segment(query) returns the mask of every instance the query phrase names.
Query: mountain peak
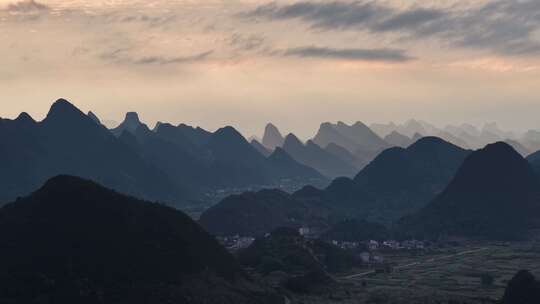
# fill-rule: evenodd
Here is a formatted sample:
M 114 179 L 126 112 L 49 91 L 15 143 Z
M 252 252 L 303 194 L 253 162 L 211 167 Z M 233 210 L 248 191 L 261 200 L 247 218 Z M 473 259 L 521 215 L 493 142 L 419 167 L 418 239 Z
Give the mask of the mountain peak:
M 357 127 L 368 128 L 368 126 L 363 123 L 364 122 L 358 121 L 353 125 L 351 126 L 353 127 Z
M 269 130 L 278 131 L 277 127 L 272 123 L 268 123 L 265 128 L 265 130 Z
M 265 128 L 264 137 L 263 135 L 262 143 L 264 146 L 272 150 L 283 145 L 284 141 L 284 139 L 282 135 L 276 126 L 271 123 L 268 123 Z
M 68 101 L 64 99 L 59 99 L 53 103 L 47 115 L 47 119 L 62 117 L 68 115 L 84 116 L 84 114 L 76 107 L 71 103 Z
M 297 136 L 292 133 L 290 133 L 286 136 L 283 147 L 288 146 L 303 146 L 303 144 Z
M 101 125 L 101 122 L 99 118 L 91 111 L 89 111 L 87 115 L 89 117 L 95 122 L 99 125 Z
M 80 193 L 91 192 L 93 187 L 95 189 L 102 187 L 95 182 L 78 177 L 69 175 L 59 175 L 49 179 L 44 183 L 42 187 L 37 190 L 34 194 L 37 195 L 46 194 L 47 196 L 64 195 L 69 191 L 73 193 Z
M 139 116 L 137 112 L 127 112 L 125 118 L 124 122 L 135 123 L 140 123 L 140 121 Z
M 140 121 L 138 113 L 134 112 L 127 112 L 124 121 L 116 128 L 112 130 L 113 134 L 115 134 L 118 138 L 123 132 L 124 131 L 128 131 L 134 134 L 137 130 L 143 123 Z
M 516 195 L 520 193 L 525 193 L 538 186 L 538 180 L 532 168 L 529 164 L 513 147 L 506 143 L 502 142 L 498 142 L 488 145 L 484 148 L 473 152 L 466 159 L 453 180 L 446 190 L 474 193 L 480 191 L 488 192 L 494 189 L 505 189 L 507 194 Z
M 21 124 L 33 124 L 37 122 L 28 114 L 29 113 L 23 112 L 19 114 L 19 116 L 14 120 L 17 122 Z
M 409 146 L 412 142 L 411 138 L 408 137 L 394 130 L 391 133 L 384 137 L 384 141 L 394 146 L 403 147 L 405 147 Z
M 224 127 L 219 129 L 213 134 L 216 136 L 218 136 L 228 138 L 243 138 L 243 137 L 234 127 L 230 126 L 226 126 Z
M 320 128 L 320 130 L 334 129 L 334 127 L 332 123 L 328 122 L 323 122 L 325 123 L 321 123 Z M 337 124 L 344 125 L 346 126 L 347 125 L 342 122 L 340 122 Z
M 505 142 L 501 141 L 486 145 L 485 148 L 481 149 L 476 152 L 481 153 L 488 155 L 506 156 L 510 156 L 514 158 L 518 158 L 519 154 L 518 153 L 512 146 Z
M 280 147 L 276 147 L 276 148 L 273 153 L 269 156 L 270 159 L 274 159 L 276 160 L 281 159 L 279 160 L 293 161 L 293 158 L 284 150 Z
M 434 136 L 427 136 L 425 137 L 421 137 L 408 148 L 415 149 L 419 147 L 425 147 L 425 146 L 442 144 L 446 143 L 449 144 L 449 143 L 438 137 Z
M 257 140 L 256 139 L 252 139 L 250 142 L 251 145 L 260 153 L 264 156 L 267 157 L 271 154 L 271 151 L 270 151 Z M 276 149 L 277 151 L 277 148 Z

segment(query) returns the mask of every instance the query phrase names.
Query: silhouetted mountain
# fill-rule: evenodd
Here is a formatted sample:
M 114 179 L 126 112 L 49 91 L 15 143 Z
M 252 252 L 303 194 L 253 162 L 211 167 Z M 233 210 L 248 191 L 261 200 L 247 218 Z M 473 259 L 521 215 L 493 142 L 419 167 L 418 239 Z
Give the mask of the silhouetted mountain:
M 361 122 L 357 122 L 351 126 L 348 125 L 342 122 L 338 122 L 335 127 L 338 132 L 349 138 L 354 141 L 357 145 L 356 149 L 351 151 L 356 153 L 359 150 L 365 152 L 378 152 L 384 149 L 389 147 L 388 143 L 387 143 L 375 133 L 371 129 Z
M 283 179 L 293 180 L 300 185 L 304 184 L 314 179 L 322 179 L 321 175 L 314 170 L 305 167 L 290 158 L 280 157 L 268 159 L 247 142 L 241 134 L 232 127 L 226 127 L 218 130 L 214 133 L 209 133 L 199 128 L 194 128 L 184 125 L 177 127 L 162 122 L 157 128 L 155 132 L 148 129 L 146 125 L 141 124 L 134 133 L 137 140 L 136 145 L 126 142 L 148 161 L 165 173 L 174 181 L 192 189 L 197 193 L 205 193 L 209 191 L 225 188 L 269 185 L 278 186 Z M 124 140 L 132 140 L 128 137 L 120 137 Z
M 333 143 L 340 146 L 345 148 L 352 153 L 357 149 L 357 144 L 351 139 L 342 134 L 337 130 L 335 125 L 327 122 L 321 124 L 317 133 L 312 141 L 321 147 L 326 147 L 330 144 Z
M 212 134 L 206 146 L 212 153 L 213 160 L 214 174 L 222 175 L 224 181 L 228 181 L 230 185 L 241 184 L 249 185 L 250 184 L 264 184 L 272 182 L 272 177 L 269 173 L 265 157 L 252 147 L 238 131 L 231 127 L 226 127 L 218 130 Z
M 250 141 L 250 144 L 261 154 L 266 157 L 270 156 L 271 152 L 272 153 L 269 149 L 264 146 L 258 141 L 254 139 Z
M 514 142 L 518 142 L 528 150 L 535 151 L 540 149 L 540 139 L 534 139 L 535 137 L 540 138 L 540 136 L 535 136 L 534 131 L 523 137 L 518 139 L 514 133 L 503 131 L 494 123 L 486 124 L 481 130 L 469 124 L 453 125 L 448 125 L 442 129 L 423 121 L 411 119 L 403 124 L 397 125 L 393 123 L 385 124 L 371 124 L 372 129 L 376 130 L 377 134 L 386 136 L 394 131 L 413 139 L 412 142 L 415 142 L 422 137 L 427 136 L 433 136 L 441 138 L 448 142 L 466 149 L 478 149 L 488 144 L 508 139 Z M 420 134 L 415 136 L 416 133 Z
M 393 146 L 405 148 L 406 147 L 407 147 L 414 142 L 408 137 L 399 133 L 396 131 L 392 131 L 392 132 L 385 137 L 384 136 L 384 141 Z
M 333 288 L 336 282 L 328 273 L 342 271 L 354 266 L 354 259 L 353 255 L 333 245 L 317 240 L 307 240 L 300 236 L 297 230 L 289 228 L 278 228 L 270 233 L 267 237 L 257 239 L 251 246 L 239 252 L 239 260 L 243 265 L 253 268 L 264 275 L 277 272 L 283 273 L 282 286 L 294 292 L 301 293 L 316 293 Z M 298 276 L 299 272 L 303 274 Z
M 102 124 L 99 118 L 91 111 L 89 111 L 87 115 L 97 124 L 99 125 L 103 125 Z
M 128 146 L 122 143 L 105 128 L 97 124 L 89 117 L 65 100 L 61 99 L 53 104 L 46 118 L 38 124 L 24 115 L 13 121 L 3 120 L 0 126 L 0 133 L 3 143 L 0 147 L 0 158 L 6 161 L 0 172 L 0 182 L 3 186 L 0 190 L 0 201 L 5 202 L 29 193 L 54 175 L 65 174 L 79 176 L 97 181 L 111 188 L 147 199 L 165 201 L 177 204 L 183 203 L 187 198 L 181 187 L 173 182 L 164 174 L 144 160 Z
M 330 144 L 326 146 L 325 151 L 330 153 L 349 164 L 353 165 L 356 170 L 358 171 L 362 169 L 368 163 L 366 160 L 362 159 L 359 158 L 354 155 L 348 150 L 334 143 L 330 143 Z
M 207 131 L 202 128 L 198 127 L 195 128 L 184 124 L 179 124 L 178 128 L 183 134 L 195 144 L 199 145 L 200 146 L 206 144 L 210 138 L 210 137 L 212 133 Z
M 385 137 L 394 131 L 396 131 L 398 127 L 394 122 L 391 122 L 386 124 L 378 123 L 373 123 L 369 125 L 369 128 L 375 132 L 379 137 L 383 138 Z
M 264 135 L 262 141 L 262 143 L 264 146 L 272 151 L 277 147 L 282 147 L 284 142 L 284 139 L 277 127 L 270 123 L 266 125 Z
M 521 156 L 526 157 L 530 154 L 531 154 L 532 151 L 528 150 L 528 148 L 524 147 L 521 143 L 515 140 L 508 139 L 504 141 L 504 142 L 508 144 L 518 152 Z
M 342 208 L 343 214 L 349 214 L 379 222 L 387 222 L 418 210 L 423 207 L 440 192 L 441 192 L 451 179 L 469 152 L 435 137 L 425 137 L 405 149 L 397 147 L 385 150 L 360 172 L 353 180 L 337 179 L 327 188 L 325 196 L 327 200 L 333 201 L 336 208 Z
M 138 114 L 135 112 L 127 112 L 124 121 L 117 127 L 111 130 L 112 133 L 118 137 L 119 136 L 125 131 L 132 132 L 130 133 L 135 133 L 138 127 L 142 125 L 139 118 Z
M 493 122 L 491 123 L 486 123 L 482 129 L 482 131 L 488 133 L 492 134 L 498 138 L 500 139 L 505 138 L 513 139 L 515 135 L 511 132 L 507 132 L 500 129 L 497 123 Z
M 537 227 L 539 223 L 540 199 L 539 184 L 538 179 L 528 162 L 506 143 L 499 142 L 487 146 L 483 149 L 474 152 L 466 159 L 454 178 L 444 191 L 440 194 L 427 206 L 417 214 L 403 220 L 404 226 L 418 236 L 457 236 L 478 238 L 503 239 L 526 238 L 528 229 Z
M 310 167 L 301 164 L 295 160 L 281 148 L 277 147 L 272 154 L 268 157 L 268 161 L 270 165 L 271 170 L 275 171 L 277 175 L 282 175 L 283 178 L 291 178 L 293 177 L 306 180 L 311 179 L 317 179 L 311 182 L 320 182 L 326 179 L 318 172 L 314 169 Z
M 206 134 L 204 130 L 197 131 L 197 130 L 187 126 L 177 127 L 167 123 L 161 123 L 155 130 L 154 132 L 157 136 L 174 144 L 181 149 L 187 152 L 194 154 L 199 154 L 202 158 L 202 150 L 199 148 L 207 142 L 201 138 L 207 136 L 209 137 L 211 133 Z M 194 134 L 199 134 L 200 138 L 199 138 Z
M 412 138 L 414 139 L 414 135 L 418 134 L 424 135 L 429 133 L 427 131 L 424 127 L 419 121 L 412 119 L 406 122 L 401 126 L 400 127 L 397 131 L 402 134 Z
M 330 144 L 333 143 L 345 148 L 351 152 L 355 157 L 368 163 L 377 153 L 390 146 L 388 144 L 364 124 L 360 122 L 355 123 L 354 125 L 350 126 L 342 122 L 338 122 L 337 124 L 325 123 L 321 124 L 318 132 L 312 141 L 322 147 L 326 147 Z
M 540 283 L 529 271 L 525 270 L 521 270 L 509 281 L 502 300 L 501 304 L 531 304 L 540 303 Z
M 540 151 L 538 151 L 533 153 L 532 153 L 526 158 L 533 167 L 533 168 L 538 169 L 536 168 L 540 167 Z
M 312 141 L 309 141 L 304 145 L 294 134 L 290 134 L 286 137 L 283 149 L 297 161 L 305 165 L 313 168 L 327 177 L 348 176 L 352 176 L 356 171 L 353 165 L 348 163 L 323 149 Z
M 470 147 L 467 142 L 459 137 L 455 136 L 452 134 L 448 132 L 444 131 L 440 131 L 433 135 L 436 136 L 448 142 L 465 149 L 469 149 Z
M 161 303 L 165 302 L 186 303 L 249 303 L 272 302 L 278 299 L 251 282 L 233 257 L 212 237 L 186 215 L 173 209 L 122 195 L 89 181 L 69 176 L 59 176 L 50 180 L 40 189 L 31 195 L 0 208 L 0 243 L 7 244 L 0 252 L 1 281 L 0 302 L 12 303 Z
M 303 225 L 314 227 L 325 227 L 349 218 L 366 219 L 375 222 L 389 223 L 405 215 L 418 211 L 427 204 L 446 187 L 469 152 L 437 138 L 427 137 L 405 149 L 396 147 L 385 150 L 353 179 L 343 177 L 335 179 L 324 191 L 311 187 L 305 187 L 291 195 L 280 192 L 245 193 L 241 195 L 228 197 L 201 215 L 201 223 L 213 233 L 229 235 L 238 233 L 249 235 L 266 233 L 277 227 L 284 226 L 296 227 Z M 285 146 L 293 146 L 302 149 L 303 145 L 291 135 L 287 138 Z
M 186 139 L 175 141 L 169 141 L 168 138 L 161 136 L 167 131 L 162 131 L 168 128 L 168 124 L 162 124 L 159 128 L 159 133 L 151 131 L 145 124 L 141 124 L 133 133 L 125 130 L 119 138 L 123 142 L 128 145 L 149 163 L 167 175 L 167 177 L 180 187 L 184 188 L 185 193 L 189 191 L 193 197 L 198 197 L 208 183 L 214 182 L 210 173 L 205 166 L 204 153 Z M 179 140 L 181 135 L 174 138 Z
M 216 235 L 230 235 L 261 236 L 279 227 L 292 227 L 299 228 L 303 224 L 309 221 L 313 213 L 308 206 L 295 200 L 288 194 L 279 190 L 263 190 L 256 193 L 252 192 L 247 192 L 240 195 L 233 195 L 226 198 L 222 201 L 204 212 L 200 218 L 199 223 L 210 232 Z

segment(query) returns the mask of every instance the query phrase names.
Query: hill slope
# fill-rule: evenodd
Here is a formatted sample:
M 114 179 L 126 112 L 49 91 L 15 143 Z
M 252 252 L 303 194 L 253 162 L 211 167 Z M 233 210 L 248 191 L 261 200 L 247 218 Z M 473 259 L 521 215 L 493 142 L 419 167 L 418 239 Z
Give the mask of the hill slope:
M 419 210 L 445 188 L 469 152 L 435 137 L 427 137 L 421 139 L 406 149 L 396 147 L 385 150 L 351 180 L 339 179 L 335 180 L 325 191 L 325 199 L 330 201 L 345 214 L 351 214 L 374 221 L 387 223 L 402 216 Z
M 537 177 L 528 162 L 508 144 L 500 142 L 488 146 L 471 154 L 465 161 L 452 181 L 443 192 L 439 195 L 426 207 L 417 214 L 403 220 L 405 227 L 417 235 L 428 236 L 458 236 L 494 239 L 504 239 L 525 238 L 528 230 L 537 227 L 539 223 L 540 199 L 540 184 Z
M 352 176 L 356 171 L 355 166 L 327 151 L 323 149 L 312 141 L 308 141 L 305 145 L 293 134 L 288 134 L 282 149 L 285 151 L 297 161 L 316 170 L 325 176 L 330 178 L 334 178 L 340 176 Z
M 0 243 L 4 244 L 0 253 L 0 266 L 3 270 L 0 279 L 3 287 L 0 291 L 0 299 L 7 301 L 24 302 L 28 303 L 40 299 L 58 303 L 146 303 L 150 302 L 209 303 L 257 303 L 266 299 L 264 292 L 248 281 L 246 276 L 234 258 L 209 235 L 186 215 L 171 208 L 138 200 L 109 190 L 89 181 L 69 176 L 60 176 L 50 180 L 40 189 L 28 197 L 19 200 L 0 209 Z M 241 293 L 235 290 L 240 287 L 246 291 Z M 20 294 L 8 290 L 21 290 Z

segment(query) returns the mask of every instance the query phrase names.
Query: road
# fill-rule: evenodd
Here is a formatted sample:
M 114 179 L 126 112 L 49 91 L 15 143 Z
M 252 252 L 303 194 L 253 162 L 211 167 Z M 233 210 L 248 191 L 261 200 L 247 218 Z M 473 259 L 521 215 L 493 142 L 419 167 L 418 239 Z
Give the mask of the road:
M 481 248 L 459 252 L 451 255 L 442 256 L 442 257 L 431 258 L 424 261 L 419 261 L 410 263 L 403 265 L 401 265 L 394 267 L 394 270 L 398 270 L 415 266 L 430 263 L 441 260 L 474 253 L 490 249 L 486 247 Z M 348 280 L 360 278 L 377 272 L 374 270 L 365 272 L 351 275 L 343 277 L 337 278 L 343 280 Z

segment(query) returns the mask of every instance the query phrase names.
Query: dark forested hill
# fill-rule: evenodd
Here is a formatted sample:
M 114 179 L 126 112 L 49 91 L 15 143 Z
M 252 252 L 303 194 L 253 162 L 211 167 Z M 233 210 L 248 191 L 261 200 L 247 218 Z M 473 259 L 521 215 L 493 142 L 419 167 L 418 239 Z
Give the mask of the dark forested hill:
M 508 144 L 501 142 L 487 146 L 483 149 L 473 152 L 465 161 L 452 181 L 441 194 L 436 197 L 432 202 L 417 214 L 403 220 L 404 230 L 409 230 L 419 236 L 459 236 L 495 239 L 516 239 L 526 238 L 528 230 L 539 226 L 540 212 L 540 183 L 532 168 L 526 160 Z
M 166 302 L 189 303 L 263 303 L 270 299 L 264 290 L 251 283 L 234 258 L 197 224 L 184 214 L 168 207 L 138 200 L 104 188 L 93 182 L 74 177 L 58 176 L 50 180 L 39 190 L 0 209 L 0 283 L 0 301 L 7 303 L 162 303 Z
M 217 235 L 233 235 L 237 234 L 251 236 L 260 236 L 279 227 L 295 227 L 297 228 L 325 217 L 325 209 L 312 206 L 296 200 L 289 194 L 279 190 L 263 190 L 258 192 L 247 192 L 240 195 L 233 195 L 226 198 L 203 213 L 199 220 L 200 224 L 210 232 Z
M 325 190 L 325 199 L 332 201 L 336 207 L 342 206 L 344 212 L 358 215 L 362 218 L 368 218 L 375 221 L 384 222 L 395 220 L 406 214 L 418 211 L 446 187 L 465 158 L 470 152 L 435 137 L 425 137 L 405 149 L 396 147 L 385 150 L 361 171 L 356 176 L 353 180 L 337 179 Z

